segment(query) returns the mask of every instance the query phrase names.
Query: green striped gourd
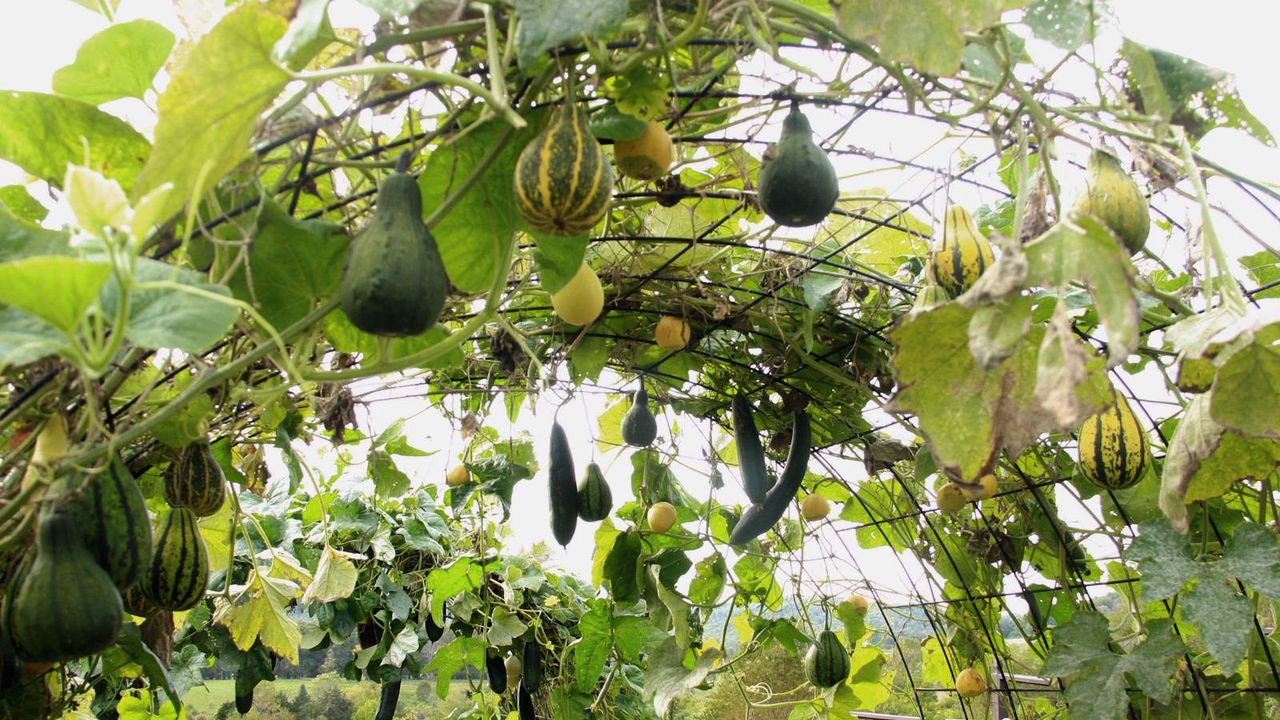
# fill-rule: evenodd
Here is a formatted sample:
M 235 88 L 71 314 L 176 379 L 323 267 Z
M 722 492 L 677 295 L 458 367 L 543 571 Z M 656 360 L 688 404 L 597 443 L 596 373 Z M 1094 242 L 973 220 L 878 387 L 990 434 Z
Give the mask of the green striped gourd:
M 945 303 L 953 299 L 946 289 L 935 283 L 928 283 L 918 292 L 912 307 L 912 310 L 922 311 Z
M 835 632 L 824 630 L 810 647 L 806 655 L 804 663 L 806 676 L 815 687 L 824 688 L 834 687 L 845 681 L 850 671 L 850 661 L 848 653 Z
M 208 561 L 206 547 L 198 528 L 196 515 L 188 508 L 176 506 L 161 515 L 155 532 L 152 562 L 142 576 L 140 582 L 144 597 L 158 608 L 179 611 L 193 608 L 204 596 L 208 580 Z
M 590 230 L 605 216 L 612 198 L 613 174 L 606 155 L 590 131 L 586 114 L 570 97 L 553 113 L 547 127 L 524 148 L 517 161 L 514 177 L 515 202 L 520 214 L 534 229 L 560 236 L 580 235 Z
M 1073 210 L 1092 215 L 1108 227 L 1120 238 L 1131 254 L 1140 251 L 1145 244 L 1150 228 L 1150 215 L 1148 202 L 1135 180 L 1123 170 L 1118 159 L 1103 149 L 1096 149 L 1091 153 L 1087 169 L 1086 189 L 1076 200 Z
M 601 521 L 608 516 L 612 508 L 612 501 L 611 490 L 599 466 L 595 463 L 589 463 L 583 478 L 578 485 L 578 513 L 581 520 L 589 522 Z
M 80 495 L 65 508 L 73 518 L 85 545 L 95 557 L 98 564 L 107 571 L 118 588 L 123 591 L 132 586 L 150 560 L 152 544 L 151 530 L 145 500 L 136 482 L 122 461 L 116 457 L 100 472 L 92 476 L 84 485 Z
M 1093 483 L 1103 488 L 1122 489 L 1138 483 L 1144 475 L 1149 453 L 1149 440 L 1124 396 L 1116 392 L 1114 404 L 1085 419 L 1078 434 L 1079 466 L 1082 474 Z
M 958 296 L 970 288 L 994 261 L 992 249 L 989 242 L 979 231 L 972 217 L 965 208 L 953 204 L 947 210 L 944 220 L 942 240 L 930 252 L 928 260 L 928 270 L 933 280 L 953 297 Z
M 44 516 L 41 521 L 33 562 L 12 599 L 7 621 L 10 637 L 18 656 L 29 662 L 60 662 L 100 652 L 113 644 L 119 632 L 123 615 L 120 597 L 110 576 L 99 566 L 83 543 L 72 516 L 64 512 L 55 512 Z
M 187 507 L 197 516 L 204 517 L 216 513 L 221 507 L 225 499 L 225 475 L 213 456 L 209 443 L 198 441 L 186 447 L 170 465 L 164 475 L 163 492 L 167 503 L 172 507 Z

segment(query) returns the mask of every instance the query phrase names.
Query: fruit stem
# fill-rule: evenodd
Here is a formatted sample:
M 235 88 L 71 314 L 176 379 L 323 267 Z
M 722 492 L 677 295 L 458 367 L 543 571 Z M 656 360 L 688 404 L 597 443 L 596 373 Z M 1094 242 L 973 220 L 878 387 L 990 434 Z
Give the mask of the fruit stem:
M 1246 303 L 1243 293 L 1229 271 L 1230 264 L 1218 240 L 1213 223 L 1207 194 L 1200 171 L 1185 133 L 1178 129 L 1180 150 L 1187 174 L 1192 184 L 1201 212 L 1201 239 L 1206 268 L 1205 277 L 1205 296 L 1210 297 L 1217 294 L 1224 305 L 1237 314 L 1244 315 L 1246 311 Z M 1213 272 L 1216 266 L 1217 276 Z

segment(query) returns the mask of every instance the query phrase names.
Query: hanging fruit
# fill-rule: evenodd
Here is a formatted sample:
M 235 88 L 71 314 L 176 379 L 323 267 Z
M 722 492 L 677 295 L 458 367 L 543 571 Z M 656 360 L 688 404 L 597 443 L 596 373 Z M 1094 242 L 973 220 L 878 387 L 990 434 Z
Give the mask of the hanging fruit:
M 1125 397 L 1116 392 L 1114 404 L 1085 419 L 1078 434 L 1079 466 L 1081 473 L 1090 481 L 1100 487 L 1115 490 L 1126 488 L 1138 483 L 1144 476 L 1149 455 L 1149 440 Z
M 187 507 L 200 518 L 215 514 L 221 507 L 225 499 L 225 476 L 217 462 L 207 441 L 197 441 L 186 447 L 170 465 L 164 475 L 163 492 L 166 502 L 172 507 Z
M 1100 147 L 1092 152 L 1088 161 L 1085 191 L 1076 199 L 1073 210 L 1092 215 L 1113 231 L 1122 241 L 1131 254 L 1139 252 L 1144 246 L 1150 230 L 1149 202 L 1134 179 L 1123 170 L 1118 159 Z
M 994 261 L 990 243 L 979 231 L 972 217 L 966 209 L 957 205 L 951 205 L 947 210 L 944 220 L 942 240 L 929 253 L 928 268 L 933 280 L 954 298 L 970 288 Z
M 676 509 L 671 503 L 665 502 L 657 502 L 652 505 L 647 512 L 646 517 L 647 524 L 652 531 L 659 533 L 666 533 L 674 526 L 677 515 Z
M 553 421 L 551 432 L 549 454 L 549 484 L 552 534 L 560 545 L 565 546 L 570 542 L 575 532 L 579 511 L 579 501 L 572 456 L 566 434 L 558 422 Z
M 640 386 L 633 396 L 632 406 L 623 417 L 621 424 L 621 434 L 624 442 L 634 447 L 649 447 L 655 441 L 657 434 L 657 426 L 656 419 L 648 406 L 648 396 L 642 380 Z
M 760 207 L 771 219 L 781 225 L 792 227 L 803 227 L 819 223 L 832 211 L 839 194 L 838 180 L 832 163 L 822 150 L 812 139 L 812 130 L 806 117 L 799 109 L 798 103 L 793 103 L 790 111 L 784 120 L 781 136 L 771 154 L 773 158 L 762 162 L 757 188 Z
M 665 316 L 659 320 L 655 330 L 655 342 L 661 348 L 667 350 L 680 350 L 687 346 L 691 336 L 691 329 L 689 324 L 683 317 Z
M 603 288 L 598 277 L 591 267 L 584 262 L 567 284 L 551 296 L 552 309 L 563 321 L 571 325 L 583 326 L 592 323 L 603 311 L 604 299 Z
M 804 664 L 806 677 L 815 687 L 828 688 L 836 686 L 844 682 L 851 669 L 849 655 L 836 633 L 825 629 L 810 647 L 805 657 Z
M 616 141 L 614 147 L 615 160 L 622 175 L 635 179 L 647 181 L 654 180 L 665 175 L 673 160 L 673 146 L 671 137 L 663 126 L 652 119 L 638 138 Z
M 581 520 L 589 522 L 596 522 L 605 519 L 609 514 L 612 508 L 612 499 L 611 490 L 599 466 L 595 463 L 589 463 L 583 478 L 578 485 L 578 513 Z
M 522 217 L 536 230 L 560 236 L 580 235 L 592 229 L 606 214 L 612 198 L 613 175 L 607 157 L 590 130 L 586 113 L 569 96 L 552 115 L 546 128 L 525 146 L 516 163 L 514 182 L 516 206 Z

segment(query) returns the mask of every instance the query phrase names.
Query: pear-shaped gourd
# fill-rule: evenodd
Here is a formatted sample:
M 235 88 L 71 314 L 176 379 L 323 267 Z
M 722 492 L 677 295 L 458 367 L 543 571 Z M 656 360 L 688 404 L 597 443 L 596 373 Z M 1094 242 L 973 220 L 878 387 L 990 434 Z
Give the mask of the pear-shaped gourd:
M 826 155 L 812 140 L 812 132 L 807 119 L 794 104 L 783 124 L 782 135 L 775 148 L 774 157 L 763 164 L 759 174 L 757 188 L 760 207 L 772 220 L 784 226 L 799 227 L 813 225 L 822 221 L 833 209 L 839 193 L 838 182 L 834 167 Z
M 135 480 L 120 458 L 114 457 L 107 467 L 84 482 L 79 496 L 64 508 L 72 518 L 85 545 L 101 567 L 108 572 L 118 589 L 122 591 L 132 587 L 150 560 L 152 551 L 152 536 L 145 498 Z
M 581 520 L 589 522 L 596 522 L 602 520 L 608 516 L 612 508 L 612 499 L 611 490 L 599 466 L 595 463 L 589 463 L 583 478 L 578 485 L 578 515 Z
M 367 333 L 384 336 L 412 336 L 420 334 L 436 323 L 444 306 L 448 287 L 448 280 L 436 242 L 423 222 L 420 191 L 413 177 L 406 173 L 409 158 L 407 153 L 399 159 L 396 171 L 382 181 L 379 187 L 375 211 L 369 222 L 354 238 L 349 248 L 340 289 L 341 308 L 355 327 Z
M 54 512 L 41 519 L 34 560 L 12 600 L 7 619 L 13 645 L 19 656 L 28 661 L 58 662 L 86 656 L 105 649 L 114 643 L 121 627 L 122 615 L 121 599 L 110 576 L 95 561 L 83 542 L 71 516 L 62 512 Z
M 639 388 L 635 393 L 632 406 L 624 416 L 621 425 L 621 432 L 623 440 L 629 445 L 636 447 L 649 447 L 657 437 L 657 427 L 656 420 L 649 408 L 647 392 L 642 382 Z
M 1094 149 L 1088 162 L 1085 192 L 1077 198 L 1074 207 L 1076 211 L 1092 215 L 1109 227 L 1123 242 L 1131 254 L 1140 251 L 1145 244 L 1150 228 L 1149 204 L 1135 180 L 1123 170 L 1118 159 L 1103 149 Z
M 570 97 L 552 115 L 546 128 L 525 146 L 517 161 L 514 176 L 515 204 L 523 218 L 535 229 L 555 235 L 570 236 L 582 234 L 594 227 L 607 212 L 612 198 L 613 175 L 607 156 L 591 132 L 585 112 Z
M 947 210 L 944 220 L 942 240 L 930 252 L 928 260 L 928 271 L 934 281 L 953 297 L 957 297 L 970 288 L 994 261 L 991 245 L 985 236 L 981 234 L 969 212 L 959 205 L 952 205 Z
M 807 679 L 815 686 L 821 688 L 829 688 L 843 683 L 850 673 L 850 662 L 848 653 L 836 633 L 825 629 L 810 647 L 805 657 L 804 666 Z

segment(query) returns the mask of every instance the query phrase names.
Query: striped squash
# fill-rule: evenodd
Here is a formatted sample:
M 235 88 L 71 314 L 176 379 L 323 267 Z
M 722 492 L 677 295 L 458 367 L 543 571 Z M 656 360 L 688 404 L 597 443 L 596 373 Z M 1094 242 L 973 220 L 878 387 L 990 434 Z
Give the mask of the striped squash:
M 116 457 L 104 470 L 91 477 L 84 485 L 80 496 L 70 503 L 67 508 L 85 544 L 101 567 L 107 571 L 118 588 L 124 590 L 132 586 L 150 560 L 152 545 L 151 533 L 145 499 L 136 482 L 122 461 Z
M 613 174 L 606 155 L 590 131 L 586 114 L 570 99 L 551 115 L 548 126 L 525 147 L 517 161 L 514 177 L 515 201 L 520 214 L 533 228 L 553 235 L 572 236 L 588 232 L 605 216 L 612 198 Z
M 1125 397 L 1117 393 L 1115 404 L 1085 419 L 1078 434 L 1079 466 L 1082 473 L 1088 480 L 1103 488 L 1122 489 L 1138 483 L 1144 475 L 1149 453 L 1149 440 Z
M 216 513 L 221 507 L 225 499 L 225 478 L 222 470 L 217 463 L 207 442 L 195 442 L 185 448 L 166 470 L 164 477 L 163 490 L 166 501 L 172 507 L 186 507 L 198 516 L 203 517 Z
M 942 240 L 931 250 L 928 260 L 928 270 L 934 281 L 954 297 L 968 290 L 994 261 L 991 244 L 979 231 L 972 217 L 965 208 L 953 204 L 946 212 Z
M 141 588 L 144 598 L 159 608 L 173 610 L 187 610 L 199 603 L 204 596 L 208 580 L 208 559 L 204 541 L 198 529 L 196 516 L 189 508 L 175 507 L 160 516 L 154 539 L 154 551 L 151 563 L 141 577 Z
M 612 499 L 611 490 L 599 466 L 595 463 L 589 463 L 584 476 L 578 486 L 578 514 L 581 521 L 594 522 L 607 518 L 612 508 Z
M 949 302 L 952 298 L 948 291 L 939 285 L 934 283 L 927 283 L 917 294 L 911 310 L 921 311 Z
M 851 667 L 848 653 L 836 634 L 829 630 L 824 630 L 810 647 L 806 655 L 804 663 L 806 677 L 815 687 L 828 688 L 836 686 L 844 682 L 850 672 Z

